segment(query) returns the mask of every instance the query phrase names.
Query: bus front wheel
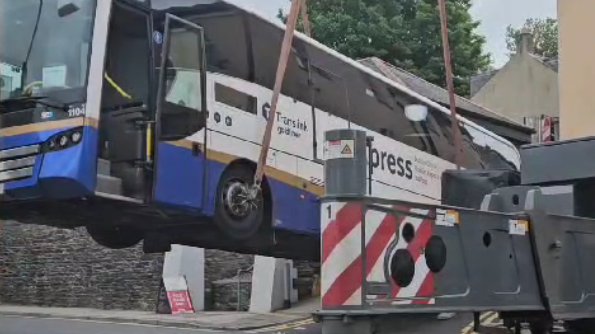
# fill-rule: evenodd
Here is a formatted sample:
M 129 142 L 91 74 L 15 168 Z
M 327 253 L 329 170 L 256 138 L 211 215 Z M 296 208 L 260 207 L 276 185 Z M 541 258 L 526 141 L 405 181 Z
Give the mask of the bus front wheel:
M 139 243 L 143 238 L 143 234 L 137 229 L 131 226 L 127 226 L 108 224 L 94 224 L 86 226 L 86 229 L 91 238 L 100 245 L 112 249 L 123 249 L 133 247 Z
M 248 166 L 242 165 L 236 165 L 228 168 L 221 177 L 217 191 L 215 222 L 221 231 L 228 236 L 237 240 L 245 240 L 251 238 L 259 231 L 264 215 L 264 202 L 261 190 L 256 199 L 250 200 L 248 194 L 249 187 L 253 184 L 254 172 Z M 263 188 L 267 185 L 263 183 Z

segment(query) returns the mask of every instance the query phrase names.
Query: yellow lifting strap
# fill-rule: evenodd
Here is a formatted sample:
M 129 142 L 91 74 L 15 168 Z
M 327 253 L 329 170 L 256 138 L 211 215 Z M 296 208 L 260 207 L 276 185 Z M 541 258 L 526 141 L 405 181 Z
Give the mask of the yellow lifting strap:
M 121 95 L 125 98 L 131 100 L 132 100 L 132 96 L 130 95 L 122 88 L 106 73 L 104 73 L 104 77 L 113 88 Z

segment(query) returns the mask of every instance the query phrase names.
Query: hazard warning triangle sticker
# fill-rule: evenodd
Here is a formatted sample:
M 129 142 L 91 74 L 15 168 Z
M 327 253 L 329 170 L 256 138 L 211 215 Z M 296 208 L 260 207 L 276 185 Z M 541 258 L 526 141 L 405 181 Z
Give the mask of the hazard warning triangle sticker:
M 341 152 L 342 155 L 351 155 L 353 154 L 352 150 L 348 144 L 346 145 L 345 145 Z

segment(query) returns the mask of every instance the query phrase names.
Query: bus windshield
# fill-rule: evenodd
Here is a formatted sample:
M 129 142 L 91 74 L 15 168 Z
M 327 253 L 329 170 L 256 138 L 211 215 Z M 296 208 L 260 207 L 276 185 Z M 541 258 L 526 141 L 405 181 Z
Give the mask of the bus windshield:
M 84 87 L 86 83 L 92 32 L 93 19 L 96 0 L 0 0 L 0 85 L 1 91 L 0 100 L 28 95 L 45 95 L 52 91 L 70 89 L 81 92 L 70 98 L 77 100 L 84 98 Z

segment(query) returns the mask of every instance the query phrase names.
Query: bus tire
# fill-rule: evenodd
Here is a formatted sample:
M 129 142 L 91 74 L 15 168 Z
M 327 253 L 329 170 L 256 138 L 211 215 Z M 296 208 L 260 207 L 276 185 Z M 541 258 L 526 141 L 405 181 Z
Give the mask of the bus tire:
M 231 166 L 225 170 L 220 179 L 217 189 L 217 196 L 215 204 L 215 223 L 222 233 L 235 240 L 246 240 L 255 236 L 259 231 L 263 222 L 265 202 L 262 190 L 260 191 L 256 200 L 252 205 L 248 204 L 240 205 L 242 197 L 241 191 L 241 186 L 248 186 L 252 185 L 254 178 L 254 170 L 247 165 L 241 164 Z M 261 187 L 267 187 L 264 182 Z
M 100 245 L 110 249 L 122 249 L 134 247 L 142 241 L 143 235 L 139 230 L 131 226 L 107 224 L 92 224 L 86 226 L 86 229 L 91 238 Z

